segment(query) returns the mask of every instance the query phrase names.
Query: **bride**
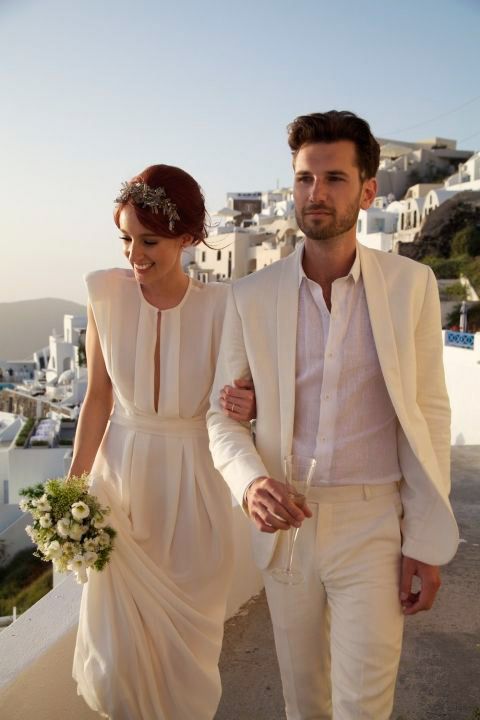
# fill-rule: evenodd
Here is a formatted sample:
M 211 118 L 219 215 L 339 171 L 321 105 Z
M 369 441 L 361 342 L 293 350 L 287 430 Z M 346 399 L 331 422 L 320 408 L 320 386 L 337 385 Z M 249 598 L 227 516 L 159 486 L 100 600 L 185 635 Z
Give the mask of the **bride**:
M 114 551 L 104 572 L 92 572 L 83 592 L 73 671 L 79 692 L 91 708 L 114 720 L 212 720 L 222 692 L 217 664 L 221 647 L 226 599 L 232 566 L 231 503 L 229 490 L 211 463 L 205 419 L 222 329 L 226 286 L 218 283 L 202 284 L 185 275 L 180 262 L 183 248 L 202 242 L 206 236 L 204 197 L 196 181 L 180 168 L 154 164 L 123 185 L 114 216 L 131 269 L 114 269 L 91 272 L 86 279 L 89 297 L 87 341 L 88 389 L 79 420 L 70 475 L 91 474 L 91 492 L 112 509 L 108 521 L 117 531 Z M 243 422 L 254 415 L 254 395 L 247 378 L 231 387 L 227 413 Z

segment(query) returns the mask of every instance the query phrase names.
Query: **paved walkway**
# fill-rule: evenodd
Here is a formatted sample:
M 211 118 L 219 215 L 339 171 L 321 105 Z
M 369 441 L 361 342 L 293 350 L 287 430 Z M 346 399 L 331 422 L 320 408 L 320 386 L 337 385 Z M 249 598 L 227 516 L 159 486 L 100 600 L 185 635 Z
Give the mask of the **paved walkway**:
M 434 608 L 429 612 L 407 619 L 403 654 L 398 678 L 396 699 L 392 720 L 480 720 L 480 447 L 453 447 L 453 481 L 452 500 L 462 539 L 456 558 L 443 572 L 443 585 Z M 215 720 L 286 720 L 271 627 L 265 598 L 263 593 L 245 606 L 242 611 L 228 622 L 221 662 L 221 670 L 224 693 Z

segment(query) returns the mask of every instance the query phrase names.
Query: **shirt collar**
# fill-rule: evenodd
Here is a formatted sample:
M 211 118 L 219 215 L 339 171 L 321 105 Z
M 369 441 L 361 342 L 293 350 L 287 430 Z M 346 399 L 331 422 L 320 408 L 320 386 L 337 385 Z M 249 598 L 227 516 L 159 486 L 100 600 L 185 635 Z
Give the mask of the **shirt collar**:
M 356 285 L 361 276 L 361 266 L 359 249 L 357 242 L 356 249 L 356 253 L 354 261 L 346 277 L 352 277 Z M 298 255 L 298 286 L 300 286 L 304 278 L 308 281 L 309 279 L 306 275 L 303 268 L 303 262 L 304 246 L 303 244 Z

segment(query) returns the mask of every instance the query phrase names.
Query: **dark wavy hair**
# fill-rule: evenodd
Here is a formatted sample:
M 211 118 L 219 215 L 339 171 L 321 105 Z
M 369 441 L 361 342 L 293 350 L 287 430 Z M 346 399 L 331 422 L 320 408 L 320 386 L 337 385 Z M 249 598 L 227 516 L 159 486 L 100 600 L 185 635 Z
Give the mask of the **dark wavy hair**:
M 180 219 L 175 221 L 173 232 L 169 228 L 169 218 L 160 211 L 156 214 L 147 208 L 142 208 L 130 200 L 125 203 L 119 203 L 114 210 L 114 222 L 120 228 L 119 222 L 120 214 L 126 204 L 131 204 L 140 223 L 151 231 L 159 235 L 172 238 L 182 236 L 185 232 L 193 236 L 193 246 L 203 241 L 207 236 L 207 215 L 204 196 L 201 187 L 193 177 L 178 167 L 162 164 L 150 166 L 137 175 L 131 178 L 130 182 L 143 182 L 153 189 L 163 187 L 168 198 L 175 204 Z
M 303 145 L 315 143 L 331 143 L 343 140 L 348 140 L 354 142 L 361 181 L 375 177 L 378 169 L 380 157 L 380 146 L 371 132 L 369 124 L 352 112 L 332 110 L 324 113 L 314 113 L 297 117 L 288 127 L 288 142 L 292 152 L 294 164 L 299 150 Z

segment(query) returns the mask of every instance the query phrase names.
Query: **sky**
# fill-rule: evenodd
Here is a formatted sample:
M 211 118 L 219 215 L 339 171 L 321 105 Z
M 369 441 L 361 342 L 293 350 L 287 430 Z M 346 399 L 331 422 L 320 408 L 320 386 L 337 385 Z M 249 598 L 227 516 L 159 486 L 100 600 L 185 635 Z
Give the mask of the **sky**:
M 152 163 L 167 163 L 182 167 L 200 181 L 211 213 L 225 205 L 227 192 L 261 191 L 292 184 L 290 159 L 285 128 L 298 114 L 348 108 L 368 120 L 375 135 L 409 141 L 436 136 L 458 139 L 458 148 L 480 149 L 480 84 L 478 80 L 480 0 L 405 0 L 401 3 L 342 0 L 246 0 L 222 3 L 217 0 L 135 0 L 0 0 L 0 303 L 51 296 L 85 303 L 83 275 L 93 269 L 125 265 L 117 230 L 112 220 L 113 201 L 122 182 Z

